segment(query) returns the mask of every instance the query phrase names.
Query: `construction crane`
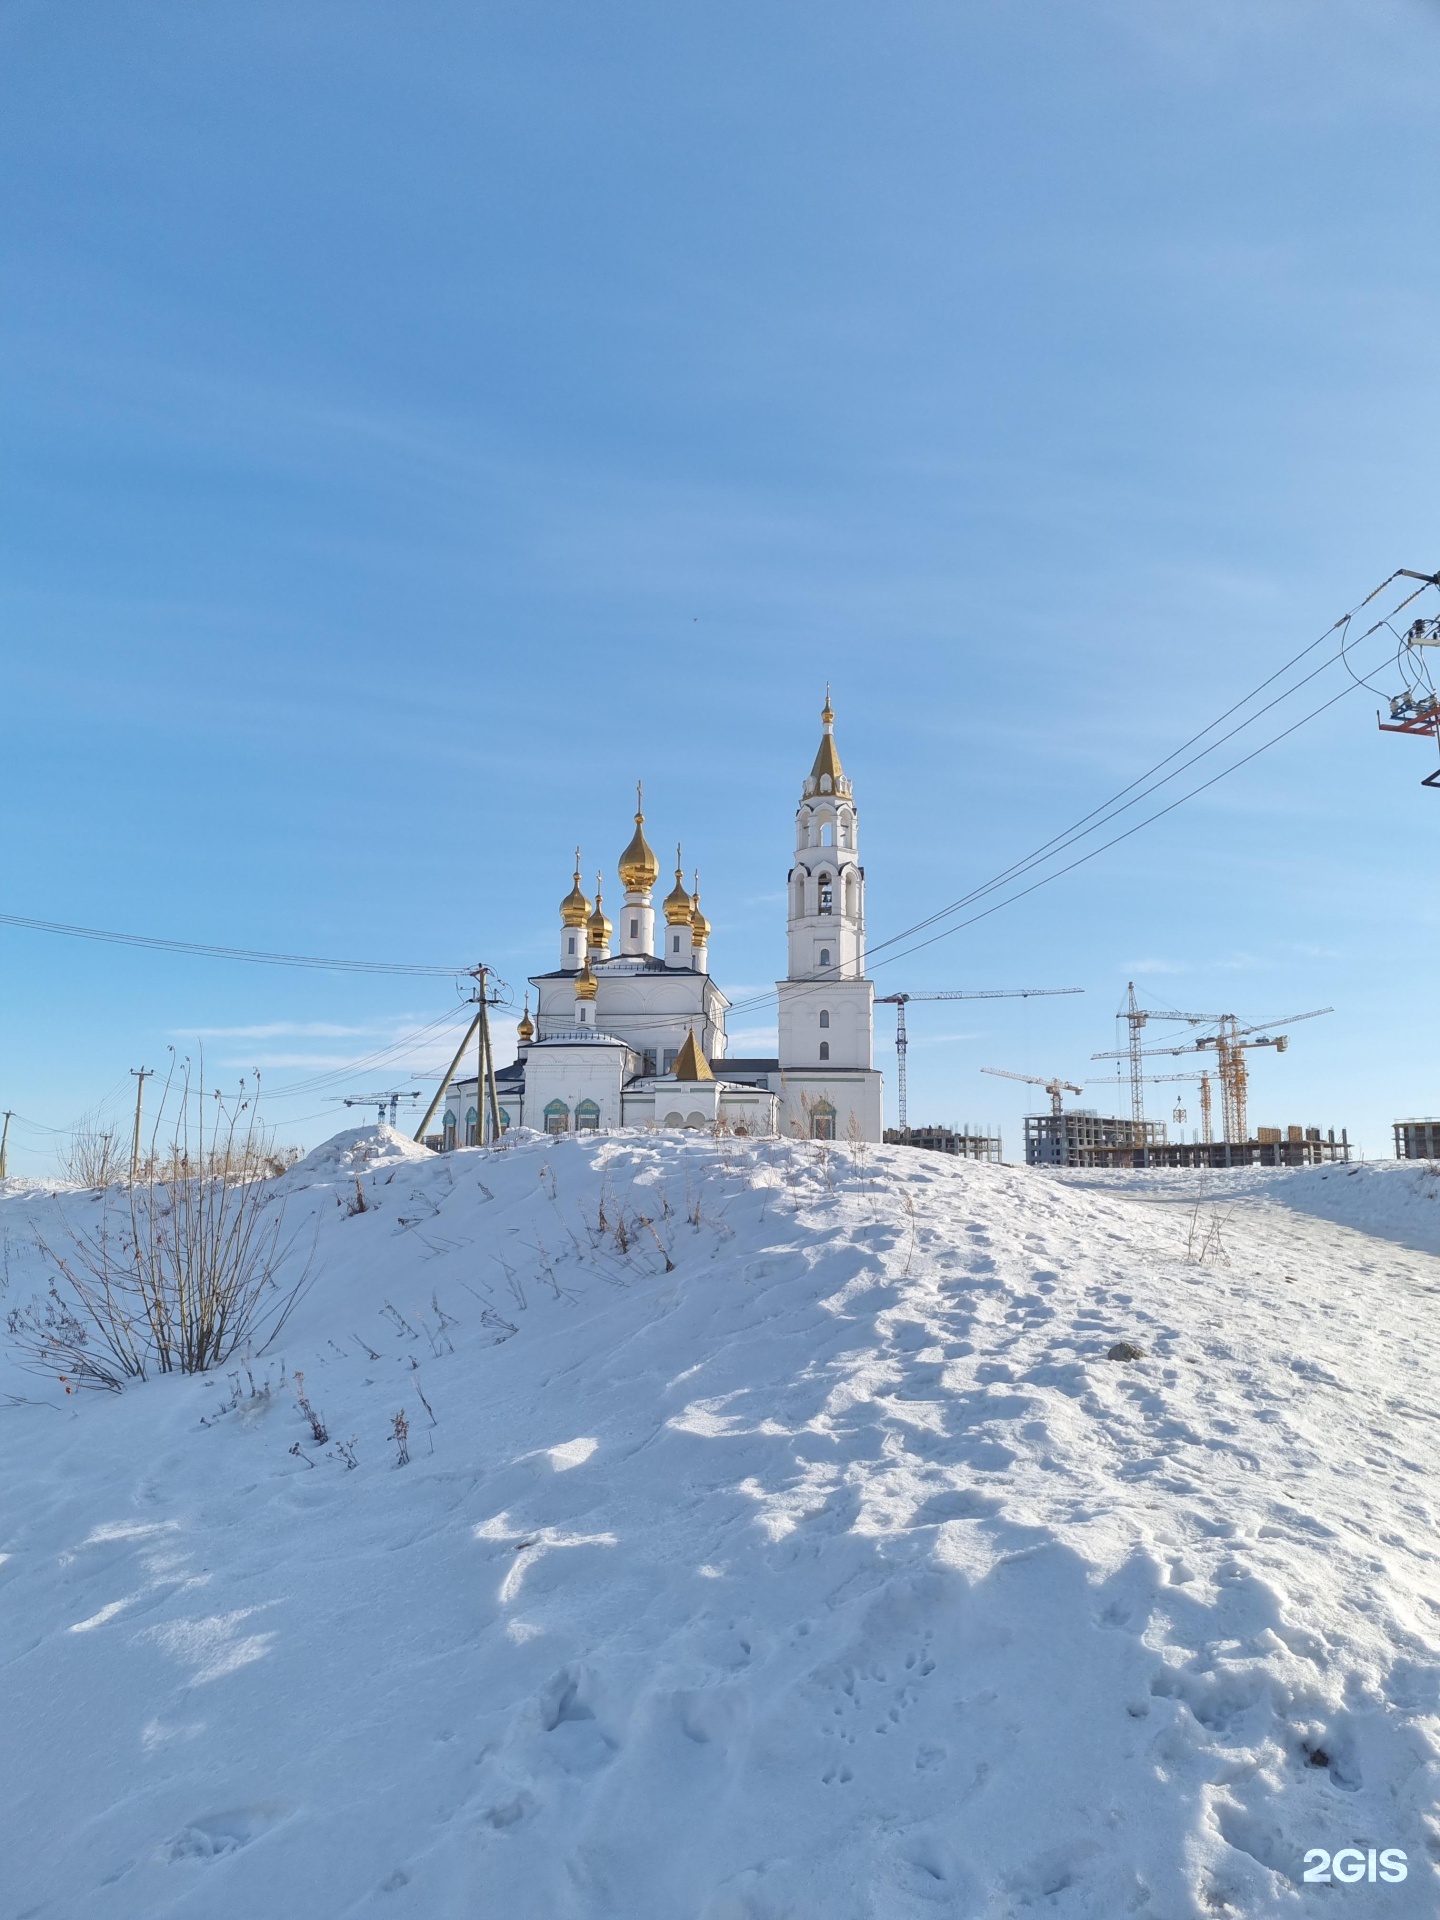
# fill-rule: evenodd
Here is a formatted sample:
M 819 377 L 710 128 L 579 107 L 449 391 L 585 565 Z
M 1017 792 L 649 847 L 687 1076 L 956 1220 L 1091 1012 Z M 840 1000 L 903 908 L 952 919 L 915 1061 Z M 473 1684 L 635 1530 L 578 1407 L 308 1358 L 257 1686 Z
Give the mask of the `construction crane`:
M 1052 1101 L 1052 1114 L 1058 1118 L 1063 1113 L 1063 1091 L 1070 1091 L 1078 1095 L 1084 1091 L 1084 1087 L 1055 1078 L 1051 1079 L 1000 1069 L 981 1068 L 982 1073 L 1043 1087 Z
M 905 1018 L 905 1006 L 912 1000 L 938 1001 L 943 1000 L 977 1000 L 1003 998 L 1049 997 L 1082 993 L 1082 988 L 1063 989 L 955 990 L 914 993 L 899 993 L 879 997 L 876 1004 L 892 1004 L 896 1006 L 897 1102 L 899 1126 L 902 1133 L 907 1127 L 907 1064 L 908 1042 Z
M 1194 1084 L 1198 1079 L 1202 1140 L 1209 1145 L 1213 1139 L 1211 1077 L 1207 1068 L 1197 1072 L 1162 1075 L 1143 1075 L 1143 1084 L 1185 1083 Z M 1171 1118 L 1177 1123 L 1183 1123 L 1186 1117 L 1185 1110 L 1177 1104 Z M 1109 1084 L 1088 1081 L 1087 1085 Z
M 1214 1032 L 1194 1039 L 1192 1048 L 1216 1050 L 1216 1076 L 1221 1082 L 1223 1124 L 1222 1139 L 1240 1145 L 1248 1139 L 1248 1068 L 1244 1054 L 1256 1047 L 1274 1047 L 1278 1054 L 1288 1049 L 1288 1034 L 1262 1034 L 1262 1026 L 1287 1026 L 1332 1012 L 1334 1008 L 1325 1008 L 1241 1028 L 1238 1015 L 1203 1016 L 1184 1014 L 1151 1017 L 1172 1017 L 1215 1028 Z M 1132 1048 L 1095 1055 L 1091 1058 L 1130 1058 L 1132 1062 L 1132 1086 L 1135 1081 L 1133 1062 L 1138 1053 L 1144 1056 L 1174 1056 L 1191 1052 L 1191 1045 L 1139 1050 Z M 1210 1129 L 1208 1084 L 1202 1084 L 1202 1118 L 1208 1136 Z
M 1403 637 L 1396 662 L 1404 678 L 1404 690 L 1389 701 L 1389 720 L 1377 717 L 1377 724 L 1382 731 L 1433 738 L 1440 746 L 1440 701 L 1429 666 L 1424 657 L 1424 649 L 1440 647 L 1440 618 L 1420 619 L 1414 621 Z M 1440 586 L 1440 574 L 1427 575 L 1401 570 L 1406 576 Z M 1420 782 L 1423 786 L 1440 789 L 1440 767 Z
M 337 1097 L 339 1103 L 349 1107 L 375 1106 L 377 1115 L 376 1125 L 386 1124 L 386 1107 L 389 1109 L 388 1124 L 395 1127 L 400 1101 L 413 1102 L 423 1097 L 419 1090 L 404 1091 L 388 1090 L 384 1092 L 361 1096 L 349 1096 Z
M 1182 1021 L 1194 1025 L 1216 1025 L 1227 1016 L 1145 1008 L 1138 1003 L 1134 982 L 1128 982 L 1127 1006 L 1116 1018 L 1125 1020 L 1128 1030 L 1128 1045 L 1122 1050 L 1093 1055 L 1094 1059 L 1128 1059 L 1132 1118 L 1138 1127 L 1144 1121 L 1144 1100 L 1143 1089 L 1146 1079 L 1142 1062 L 1146 1052 L 1141 1043 L 1142 1030 L 1149 1021 Z M 1202 1091 L 1202 1109 L 1206 1099 Z

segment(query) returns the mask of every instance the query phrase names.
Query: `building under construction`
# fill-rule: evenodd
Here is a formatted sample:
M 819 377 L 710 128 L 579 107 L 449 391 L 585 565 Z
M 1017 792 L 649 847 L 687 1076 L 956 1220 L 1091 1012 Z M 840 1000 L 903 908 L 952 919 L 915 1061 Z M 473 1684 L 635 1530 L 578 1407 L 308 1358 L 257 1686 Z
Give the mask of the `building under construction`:
M 886 1129 L 883 1136 L 886 1144 L 913 1147 L 977 1161 L 999 1164 L 1002 1157 L 1001 1137 L 967 1128 L 956 1130 L 941 1126 Z
M 1163 1123 L 1101 1116 L 1093 1109 L 1073 1109 L 1030 1114 L 1024 1118 L 1025 1158 L 1029 1166 L 1073 1166 L 1150 1165 L 1147 1156 L 1166 1144 L 1166 1129 Z
M 1431 1159 L 1440 1161 L 1440 1119 L 1432 1118 L 1401 1120 L 1393 1123 L 1396 1159 Z
M 1091 1109 L 1027 1115 L 1025 1119 L 1026 1163 L 1040 1166 L 1136 1168 L 1216 1168 L 1257 1165 L 1297 1166 L 1350 1161 L 1351 1149 L 1347 1134 L 1305 1127 L 1257 1128 L 1254 1137 L 1245 1141 L 1169 1140 L 1164 1123 L 1100 1116 Z

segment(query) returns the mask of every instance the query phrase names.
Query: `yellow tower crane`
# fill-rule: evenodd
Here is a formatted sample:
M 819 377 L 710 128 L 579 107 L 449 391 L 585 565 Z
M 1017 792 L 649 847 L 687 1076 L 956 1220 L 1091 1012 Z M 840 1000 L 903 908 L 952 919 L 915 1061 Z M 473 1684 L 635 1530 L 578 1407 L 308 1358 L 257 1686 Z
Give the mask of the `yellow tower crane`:
M 1245 1054 L 1256 1047 L 1272 1047 L 1279 1053 L 1288 1049 L 1288 1034 L 1263 1034 L 1263 1026 L 1287 1026 L 1332 1012 L 1334 1008 L 1325 1008 L 1241 1028 L 1238 1015 L 1150 1014 L 1149 1018 L 1177 1018 L 1214 1029 L 1187 1045 L 1148 1049 L 1128 1048 L 1091 1057 L 1130 1059 L 1132 1086 L 1142 1077 L 1134 1071 L 1139 1056 L 1180 1056 L 1199 1048 L 1216 1050 L 1216 1074 L 1222 1090 L 1222 1139 L 1233 1144 L 1244 1144 L 1248 1138 L 1248 1069 Z M 1202 1122 L 1207 1138 L 1211 1131 L 1208 1077 L 1202 1080 L 1201 1095 Z

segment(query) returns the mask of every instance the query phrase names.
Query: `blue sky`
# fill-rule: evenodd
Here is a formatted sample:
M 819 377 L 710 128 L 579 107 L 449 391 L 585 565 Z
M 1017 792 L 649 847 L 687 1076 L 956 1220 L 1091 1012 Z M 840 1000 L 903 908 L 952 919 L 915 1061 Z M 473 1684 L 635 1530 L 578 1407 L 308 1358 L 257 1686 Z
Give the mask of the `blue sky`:
M 700 866 L 716 976 L 739 999 L 783 970 L 783 879 L 827 677 L 860 807 L 872 940 L 884 939 L 1043 842 L 1227 706 L 1398 566 L 1440 566 L 1431 464 L 1437 424 L 1437 8 L 1386 0 L 1165 7 L 1085 0 L 950 4 L 268 5 L 203 9 L 107 2 L 0 12 L 0 336 L 3 912 L 240 946 L 421 962 L 489 959 L 511 983 L 550 963 L 575 840 L 610 883 L 642 776 L 652 840 Z M 1026 1090 L 978 1075 L 985 1064 L 1083 1078 L 1133 975 L 1151 1003 L 1266 1017 L 1334 1005 L 1254 1070 L 1252 1117 L 1346 1127 L 1384 1154 L 1392 1116 L 1440 1111 L 1434 999 L 1436 798 L 1423 745 L 1380 736 L 1361 692 L 1224 784 L 1078 872 L 876 976 L 880 990 L 1077 984 L 1084 998 L 912 1012 L 911 1117 L 1000 1121 L 1015 1152 Z M 0 928 L 0 1103 L 20 1111 L 11 1166 L 38 1173 L 77 1113 L 128 1098 L 128 1069 L 203 1042 L 217 1084 L 261 1064 L 281 1134 L 314 1141 L 378 1075 L 339 1071 L 453 1006 L 447 983 L 299 973 L 129 951 Z

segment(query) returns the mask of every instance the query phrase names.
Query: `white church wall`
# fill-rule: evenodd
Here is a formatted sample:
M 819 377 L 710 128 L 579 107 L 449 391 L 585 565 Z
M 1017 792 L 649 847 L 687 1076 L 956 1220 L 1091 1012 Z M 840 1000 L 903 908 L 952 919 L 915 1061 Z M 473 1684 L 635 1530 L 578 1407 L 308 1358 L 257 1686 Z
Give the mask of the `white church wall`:
M 841 1142 L 851 1138 L 878 1142 L 883 1136 L 883 1077 L 877 1072 L 807 1074 L 798 1070 L 781 1075 L 780 1132 L 791 1137 L 817 1138 L 817 1119 L 834 1128 L 830 1136 Z
M 547 1108 L 553 1103 L 564 1105 L 567 1124 L 561 1131 L 576 1131 L 577 1110 L 586 1102 L 593 1102 L 598 1111 L 597 1124 L 602 1129 L 622 1125 L 622 1088 L 627 1069 L 633 1070 L 632 1057 L 624 1045 L 601 1041 L 551 1044 L 529 1048 L 526 1065 L 526 1124 L 538 1130 L 547 1130 Z
M 779 1057 L 782 1070 L 822 1065 L 868 1069 L 873 1066 L 873 984 L 869 981 L 777 982 L 779 1001 Z M 829 1027 L 822 1029 L 818 1020 L 822 1011 L 829 1014 Z M 821 1044 L 829 1044 L 828 1060 L 822 1060 Z

